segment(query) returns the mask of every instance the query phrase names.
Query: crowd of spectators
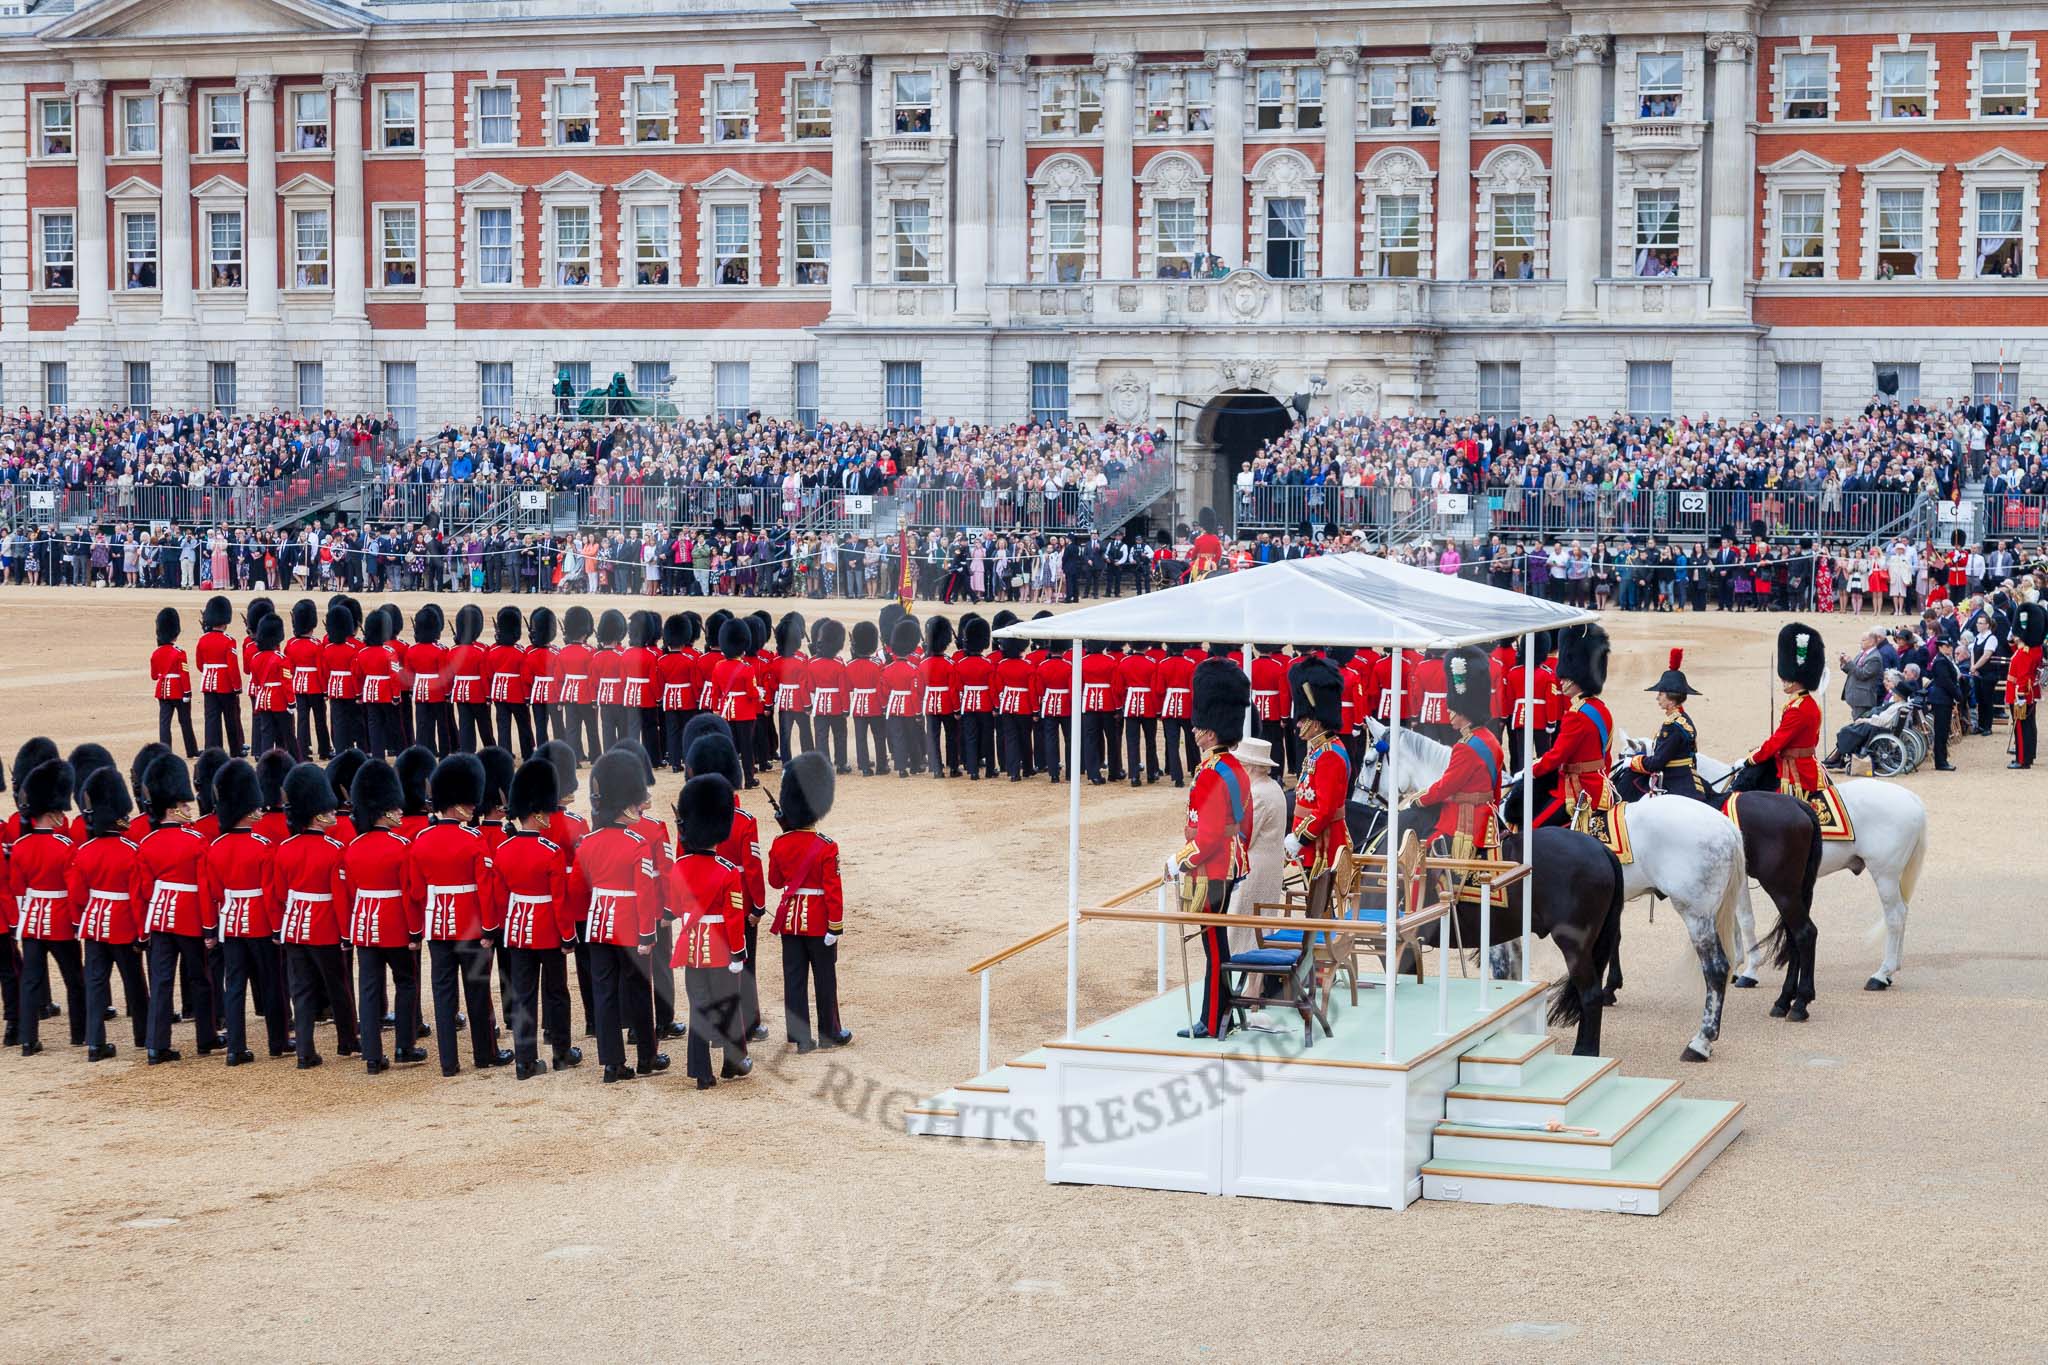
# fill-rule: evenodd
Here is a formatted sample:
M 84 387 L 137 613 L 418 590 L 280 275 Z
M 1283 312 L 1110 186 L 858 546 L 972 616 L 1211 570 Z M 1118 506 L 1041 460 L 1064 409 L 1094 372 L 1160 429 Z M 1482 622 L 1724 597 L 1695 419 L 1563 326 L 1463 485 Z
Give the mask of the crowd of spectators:
M 388 419 L 376 417 L 303 416 L 281 411 L 264 414 L 144 413 L 122 410 L 77 410 L 48 414 L 23 408 L 0 416 L 0 484 L 78 490 L 105 484 L 124 489 L 151 487 L 217 488 L 256 485 L 303 475 L 350 461 L 366 469 L 380 450 L 395 450 Z

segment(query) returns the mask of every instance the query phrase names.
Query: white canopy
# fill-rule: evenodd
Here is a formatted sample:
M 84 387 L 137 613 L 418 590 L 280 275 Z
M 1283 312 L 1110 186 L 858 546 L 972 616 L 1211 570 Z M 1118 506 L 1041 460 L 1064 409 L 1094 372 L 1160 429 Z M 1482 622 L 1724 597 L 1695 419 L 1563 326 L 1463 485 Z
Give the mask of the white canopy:
M 1595 613 L 1359 552 L 1276 562 L 1041 619 L 1016 623 L 994 633 L 997 637 L 1282 645 L 1297 644 L 1384 648 L 1440 649 L 1487 642 L 1599 619 Z

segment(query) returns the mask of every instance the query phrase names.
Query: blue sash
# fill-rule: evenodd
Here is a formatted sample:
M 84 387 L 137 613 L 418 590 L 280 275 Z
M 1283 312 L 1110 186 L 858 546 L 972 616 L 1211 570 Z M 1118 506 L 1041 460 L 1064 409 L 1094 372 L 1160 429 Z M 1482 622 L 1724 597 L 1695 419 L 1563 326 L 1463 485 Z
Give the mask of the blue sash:
M 1214 768 L 1225 784 L 1230 806 L 1233 825 L 1242 825 L 1244 818 L 1243 795 L 1231 768 L 1218 762 Z
M 1607 725 L 1601 718 L 1599 712 L 1582 701 L 1576 709 L 1593 723 L 1600 737 L 1602 755 L 1606 755 L 1610 745 L 1610 733 Z
M 1492 751 L 1482 741 L 1476 734 L 1467 738 L 1464 743 L 1478 755 L 1487 768 L 1492 786 L 1497 790 L 1500 783 L 1500 775 L 1498 763 Z

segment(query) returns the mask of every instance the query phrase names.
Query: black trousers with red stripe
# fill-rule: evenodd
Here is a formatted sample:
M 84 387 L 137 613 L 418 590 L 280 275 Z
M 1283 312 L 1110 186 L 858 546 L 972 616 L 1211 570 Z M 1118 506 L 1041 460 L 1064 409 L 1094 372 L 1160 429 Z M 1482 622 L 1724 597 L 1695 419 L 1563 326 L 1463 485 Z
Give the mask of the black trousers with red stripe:
M 1202 1001 L 1199 1025 L 1213 1038 L 1221 1037 L 1228 1019 L 1228 990 L 1222 966 L 1230 955 L 1227 929 L 1210 925 L 1199 930 L 1204 956 Z M 1225 913 L 1229 888 L 1227 883 L 1206 881 L 1203 886 L 1203 903 L 1198 913 L 1216 915 Z

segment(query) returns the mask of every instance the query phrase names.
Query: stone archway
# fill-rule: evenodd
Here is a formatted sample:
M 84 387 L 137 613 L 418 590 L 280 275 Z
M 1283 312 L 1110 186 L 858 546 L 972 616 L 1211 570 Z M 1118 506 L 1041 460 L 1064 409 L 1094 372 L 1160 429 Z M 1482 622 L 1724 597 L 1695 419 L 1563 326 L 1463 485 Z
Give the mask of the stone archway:
M 1297 417 L 1284 398 L 1258 389 L 1237 389 L 1216 395 L 1204 406 L 1194 422 L 1193 443 L 1208 452 L 1210 479 L 1193 481 L 1198 502 L 1214 508 L 1225 527 L 1230 523 L 1231 492 L 1239 472 L 1266 442 L 1285 433 Z

